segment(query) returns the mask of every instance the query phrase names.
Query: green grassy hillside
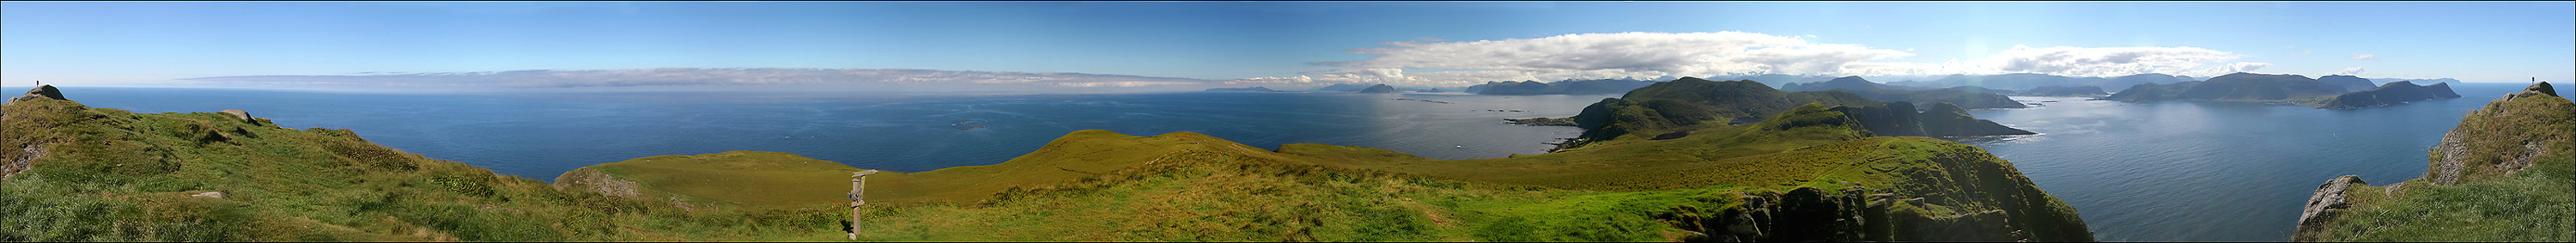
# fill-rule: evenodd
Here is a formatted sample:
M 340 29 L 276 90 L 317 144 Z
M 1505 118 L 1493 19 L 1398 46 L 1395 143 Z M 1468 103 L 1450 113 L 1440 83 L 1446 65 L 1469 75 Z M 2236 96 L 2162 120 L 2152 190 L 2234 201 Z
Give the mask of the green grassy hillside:
M 815 227 L 836 222 L 830 211 L 690 211 L 664 201 L 623 199 L 555 189 L 541 181 L 502 175 L 460 163 L 429 159 L 370 143 L 349 130 L 280 128 L 260 119 L 246 121 L 218 113 L 138 114 L 116 109 L 91 108 L 66 100 L 37 99 L 0 106 L 0 133 L 0 161 L 25 162 L 0 182 L 0 241 L 514 241 L 823 240 L 838 236 L 833 227 Z M 191 196 L 219 192 L 222 198 Z
M 652 191 L 625 192 L 653 198 L 664 198 L 674 194 L 686 200 L 742 205 L 793 206 L 843 203 L 849 200 L 843 196 L 849 189 L 814 185 L 848 184 L 852 173 L 861 170 L 837 162 L 818 160 L 787 153 L 750 151 L 730 151 L 716 154 L 655 156 L 589 166 L 570 172 L 556 179 L 560 184 L 573 185 L 591 178 L 579 178 L 588 173 L 602 173 L 615 179 L 637 182 Z M 587 185 L 591 187 L 606 187 L 602 185 Z
M 871 176 L 869 200 L 879 213 L 870 213 L 871 239 L 948 241 L 959 240 L 1053 241 L 1058 240 L 1327 240 L 1338 241 L 1421 240 L 1675 240 L 1701 229 L 1654 217 L 1692 208 L 1725 209 L 1744 195 L 1779 195 L 1794 188 L 1866 188 L 1896 197 L 1927 198 L 1926 206 L 1886 208 L 1922 218 L 1955 218 L 1993 210 L 2011 211 L 2007 225 L 2037 240 L 2091 240 L 2071 208 L 2031 186 L 2010 164 L 1969 146 L 1923 137 L 1864 137 L 1849 118 L 1810 104 L 1760 123 L 1709 127 L 1679 139 L 1628 138 L 1558 153 L 1475 160 L 1435 160 L 1374 148 L 1317 144 L 1290 144 L 1271 152 L 1195 133 L 1179 132 L 1143 138 L 1090 129 L 1069 134 L 1030 154 L 1001 164 Z M 846 189 L 846 184 L 824 182 L 804 186 Z
M 1681 138 L 1626 137 L 1558 153 L 1479 160 L 1433 160 L 1380 149 L 1297 143 L 1271 151 L 1186 131 L 1141 138 L 1100 130 L 1076 131 L 1018 158 L 999 164 L 871 175 L 862 241 L 1464 241 L 1888 240 L 2089 241 L 2091 237 L 2070 207 L 2040 191 L 2006 162 L 1974 147 L 1921 137 L 1866 137 L 1849 117 L 1814 104 L 1787 109 L 1760 123 L 1694 126 Z M 0 161 L 28 160 L 26 170 L 0 180 L 0 212 L 11 227 L 0 228 L 0 241 L 821 241 L 842 239 L 849 167 L 789 154 L 746 151 L 650 157 L 586 167 L 566 174 L 553 185 L 375 146 L 348 130 L 288 129 L 213 113 L 138 114 L 58 100 L 39 100 L 6 105 L 0 127 L 14 135 L 1 142 Z M 203 192 L 224 192 L 224 198 L 190 197 Z
M 2339 215 L 2331 213 L 2314 222 L 2304 222 L 2293 238 L 2300 241 L 2458 241 L 2559 242 L 2576 241 L 2576 103 L 2558 96 L 2545 84 L 2536 84 L 2531 91 L 2511 95 L 2469 113 L 2429 154 L 2430 167 L 2423 177 L 2385 186 L 2354 183 L 2342 192 L 2322 191 L 2318 194 L 2339 194 L 2347 201 Z

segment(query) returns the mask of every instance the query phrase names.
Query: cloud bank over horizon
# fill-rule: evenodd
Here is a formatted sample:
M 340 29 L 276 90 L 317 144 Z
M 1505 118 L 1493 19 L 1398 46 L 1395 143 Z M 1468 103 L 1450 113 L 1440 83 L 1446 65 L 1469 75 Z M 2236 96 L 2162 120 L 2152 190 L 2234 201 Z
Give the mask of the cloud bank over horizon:
M 1373 55 L 1368 59 L 1312 63 L 1341 69 L 1303 72 L 1298 76 L 1247 78 L 1233 82 L 1292 80 L 1329 83 L 1381 83 L 1422 86 L 1464 86 L 1490 81 L 1517 80 L 1616 79 L 1665 79 L 1685 76 L 1722 77 L 1770 74 L 1844 76 L 1918 76 L 1964 74 L 2038 73 L 2066 76 L 2106 77 L 2150 73 L 2196 76 L 2211 76 L 2256 70 L 2272 64 L 2256 62 L 2230 62 L 2249 55 L 2192 47 L 2014 47 L 1978 60 L 1955 60 L 1939 63 L 1901 62 L 1888 60 L 1916 55 L 1909 52 L 1849 44 L 1818 43 L 1799 37 L 1728 31 L 1683 33 L 1639 32 L 1570 34 L 1538 38 L 1441 42 L 1408 41 L 1384 43 L 1384 47 L 1354 49 L 1351 53 Z
M 363 73 L 351 75 L 278 75 L 184 78 L 201 84 L 297 86 L 458 88 L 554 88 L 727 85 L 743 86 L 880 87 L 940 87 L 956 89 L 1012 89 L 1050 91 L 1182 91 L 1218 87 L 1272 86 L 1309 87 L 1343 83 L 1382 84 L 1411 87 L 1461 87 L 1490 81 L 1596 79 L 1666 80 L 1686 76 L 1721 78 L 1771 74 L 1822 76 L 1919 77 L 1958 74 L 1981 75 L 2013 73 L 2031 73 L 2085 77 L 2110 77 L 2148 73 L 2205 77 L 2258 70 L 2272 63 L 2235 61 L 2250 55 L 2193 47 L 2033 47 L 2018 45 L 1978 59 L 1932 63 L 1893 61 L 1916 54 L 1855 44 L 1816 43 L 1805 37 L 1729 31 L 1684 33 L 1639 32 L 1570 34 L 1528 39 L 1453 41 L 1430 39 L 1385 43 L 1380 47 L 1353 49 L 1350 53 L 1371 55 L 1361 60 L 1313 62 L 1308 64 L 1339 68 L 1302 72 L 1295 76 L 1270 76 L 1219 80 L 1110 74 L 904 69 L 735 68 L 668 68 L 605 70 L 532 70 L 448 73 Z M 2340 73 L 2360 73 L 2357 68 Z

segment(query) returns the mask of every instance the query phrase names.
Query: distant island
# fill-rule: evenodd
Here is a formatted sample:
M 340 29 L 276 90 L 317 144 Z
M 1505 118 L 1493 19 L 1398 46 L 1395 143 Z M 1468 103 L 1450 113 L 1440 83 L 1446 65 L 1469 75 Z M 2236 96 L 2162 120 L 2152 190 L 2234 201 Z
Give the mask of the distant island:
M 2336 109 L 2347 109 L 2383 106 L 2417 100 L 2460 97 L 2445 84 L 2429 86 L 2416 86 L 2409 82 L 2394 82 L 2371 90 L 2349 90 L 2353 84 L 2368 84 L 2368 80 L 2350 76 L 2330 75 L 2332 83 L 2290 74 L 2260 74 L 2240 72 L 2216 77 L 2204 81 L 2184 82 L 2169 84 L 2140 84 L 2104 98 L 2110 100 L 2137 103 L 2147 103 L 2174 100 L 2208 100 L 2265 102 L 2278 105 L 2297 105 Z
M 1983 75 L 1950 75 L 1936 80 L 1893 82 L 1889 85 L 1919 87 L 1939 87 L 1976 86 L 1993 89 L 2014 90 L 2027 90 L 2050 86 L 2070 86 L 2123 87 L 2152 83 L 2172 83 L 2194 81 L 2191 77 L 2152 73 L 2139 74 L 2116 77 L 2073 77 L 2032 73 L 2015 73 L 2011 74 Z
M 2020 95 L 2039 96 L 2061 96 L 2084 97 L 2101 97 L 2110 95 L 2099 87 L 2093 86 L 2076 86 L 2072 87 L 2064 86 L 2044 86 L 2035 88 L 2025 92 L 2020 93 Z
M 1911 102 L 1881 102 L 1840 90 L 1826 91 L 1784 92 L 1751 80 L 1715 81 L 1685 77 L 1674 81 L 1662 82 L 1632 91 L 1620 98 L 1608 98 L 1588 106 L 1577 116 L 1567 119 L 1587 130 L 1574 141 L 1560 145 L 1558 149 L 1580 148 L 1589 144 L 1617 139 L 1627 134 L 1646 133 L 1665 134 L 1694 127 L 1732 125 L 1746 120 L 1773 122 L 1770 117 L 1803 105 L 1811 105 L 1834 112 L 1838 118 L 1806 118 L 1811 119 L 1850 119 L 1861 130 L 1884 136 L 1967 136 L 2033 134 L 1965 116 L 1963 107 L 1949 103 L 1934 103 L 1931 113 L 1918 113 Z M 1529 123 L 1550 122 L 1545 120 L 1524 119 L 1515 122 Z
M 2419 86 L 2406 81 L 2388 83 L 2373 89 L 2341 94 L 2320 104 L 2318 108 L 2333 109 L 2354 109 L 2385 106 L 2423 100 L 2460 98 L 2460 96 L 2451 89 L 2447 83 L 2436 83 L 2425 86 Z
M 1614 79 L 1603 79 L 1599 80 L 1568 80 L 1551 83 L 1544 83 L 1533 81 L 1513 81 L 1489 82 L 1464 88 L 1465 92 L 1483 95 L 1575 95 L 1598 94 L 1619 94 L 1654 83 L 1653 81 Z
M 1317 88 L 1315 91 L 1322 92 L 1350 92 L 1359 91 L 1372 86 L 1370 85 L 1342 83 L 1340 84 L 1333 84 L 1326 86 Z
M 1375 93 L 1379 94 L 1390 93 L 1396 93 L 1400 92 L 1400 91 L 1391 86 L 1383 84 L 1377 84 L 1379 85 L 1370 86 L 1359 90 L 1354 93 Z
M 1205 91 L 1216 92 L 1289 92 L 1285 91 L 1274 90 L 1261 86 L 1254 86 L 1256 87 L 1240 88 L 1214 88 L 1205 90 Z

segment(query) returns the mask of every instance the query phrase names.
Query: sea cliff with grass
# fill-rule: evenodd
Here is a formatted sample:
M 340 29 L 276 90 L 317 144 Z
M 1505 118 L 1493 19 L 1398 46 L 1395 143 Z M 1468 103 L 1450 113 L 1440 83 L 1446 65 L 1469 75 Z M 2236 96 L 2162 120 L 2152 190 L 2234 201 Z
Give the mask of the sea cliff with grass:
M 2327 180 L 2310 195 L 2292 239 L 2296 241 L 2436 241 L 2553 242 L 2576 241 L 2576 104 L 2561 96 L 2548 83 L 2536 83 L 2521 92 L 2508 95 L 2468 113 L 2457 126 L 2444 135 L 2440 143 L 2427 151 L 2428 172 L 2415 179 L 2375 185 L 2352 174 Z

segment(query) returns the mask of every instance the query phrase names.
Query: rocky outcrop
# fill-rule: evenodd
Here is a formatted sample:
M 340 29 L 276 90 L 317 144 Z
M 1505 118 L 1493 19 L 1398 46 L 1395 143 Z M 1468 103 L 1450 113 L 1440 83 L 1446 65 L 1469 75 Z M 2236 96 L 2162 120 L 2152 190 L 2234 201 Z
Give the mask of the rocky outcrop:
M 47 151 L 45 146 L 40 144 L 30 144 L 20 148 L 21 152 L 12 158 L 5 158 L 5 164 L 0 164 L 0 178 L 8 178 L 32 168 L 33 161 L 44 157 Z
M 585 167 L 566 172 L 554 180 L 553 186 L 558 189 L 585 192 L 615 197 L 630 198 L 637 198 L 642 196 L 641 187 L 637 182 L 620 179 L 596 169 Z
M 2518 172 L 2547 163 L 2569 163 L 2554 154 L 2576 152 L 2568 143 L 2576 142 L 2576 103 L 2552 94 L 2555 88 L 2544 83 L 2531 85 L 2522 92 L 2508 95 L 2470 112 L 2429 151 L 2429 169 L 2419 178 L 2372 190 L 2357 177 L 2349 175 L 2330 180 L 2311 195 L 2292 239 L 2296 241 L 2336 241 L 2360 239 L 2408 241 L 2413 232 L 2463 230 L 2475 227 L 2496 227 L 2495 222 L 2565 222 L 2565 218 L 2548 214 L 2471 216 L 2490 223 L 2461 225 L 2454 221 L 2375 220 L 2368 218 L 2347 218 L 2340 215 L 2394 213 L 2421 213 L 2425 210 L 2449 210 L 2462 207 L 2491 207 L 2512 208 L 2533 205 L 2528 202 L 2477 200 L 2460 200 L 2455 197 L 2420 198 L 2418 190 L 2477 191 L 2499 188 L 2519 188 L 2529 180 L 2505 180 L 2500 183 L 2486 183 L 2492 179 L 2513 177 Z M 2488 239 L 2516 239 L 2544 241 L 2564 241 L 2545 235 L 2514 235 Z M 2503 199 L 2550 195 L 2524 193 L 2517 189 L 2501 191 Z M 2348 200 L 2355 191 L 2379 194 L 2366 201 Z M 2458 240 L 2453 238 L 2414 238 L 2414 240 Z M 2416 202 L 2412 204 L 2380 204 L 2375 202 Z M 2385 207 L 2394 205 L 2413 205 L 2393 209 Z
M 246 111 L 237 109 L 228 109 L 220 111 L 220 113 L 226 114 L 231 116 L 235 119 L 246 123 L 257 124 L 258 122 L 252 116 L 248 115 Z
M 2345 175 L 2328 181 L 2320 186 L 2307 201 L 2304 209 L 2299 219 L 2299 224 L 2293 236 L 2293 241 L 2304 242 L 2310 242 L 2317 241 L 2320 233 L 2327 229 L 2326 225 L 2350 207 L 2349 202 L 2346 198 L 2349 190 L 2355 185 L 2369 185 L 2354 175 Z
M 2437 185 L 2457 184 L 2466 179 L 2508 175 L 2534 165 L 2534 159 L 2543 155 L 2550 143 L 2568 140 L 2566 130 L 2555 133 L 2527 130 L 2534 127 L 2566 126 L 2567 119 L 2576 115 L 2566 114 L 2565 102 L 2516 102 L 2525 99 L 2560 99 L 2548 83 L 2536 83 L 2520 92 L 2508 95 L 2464 117 L 2460 126 L 2446 132 L 2440 143 L 2430 149 L 2432 164 L 2422 179 Z
M 2517 98 L 2535 95 L 2543 95 L 2553 97 L 2558 97 L 2559 95 L 2552 85 L 2548 83 L 2535 83 L 2535 84 L 2527 87 L 2521 92 L 2509 96 L 2506 98 Z
M 42 99 L 67 100 L 58 89 L 51 85 L 45 85 L 31 89 L 22 95 L 8 100 L 8 103 L 12 103 L 29 100 Z

